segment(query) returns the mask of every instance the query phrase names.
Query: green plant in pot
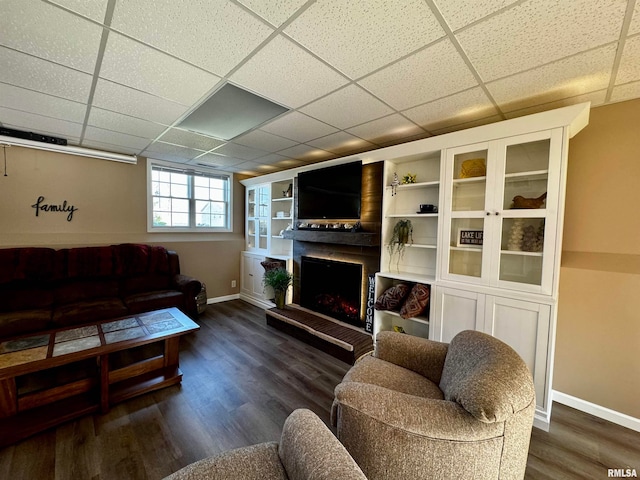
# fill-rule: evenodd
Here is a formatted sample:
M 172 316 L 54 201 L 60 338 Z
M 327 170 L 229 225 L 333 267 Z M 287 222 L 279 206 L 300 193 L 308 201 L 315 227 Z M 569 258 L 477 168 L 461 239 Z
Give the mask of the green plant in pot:
M 389 253 L 389 267 L 391 270 L 391 263 L 394 256 L 397 256 L 396 263 L 397 270 L 399 268 L 399 262 L 402 258 L 407 244 L 413 244 L 413 240 L 412 236 L 413 232 L 413 227 L 411 221 L 408 219 L 400 219 L 394 226 L 391 237 L 387 245 L 387 249 Z
M 275 268 L 265 272 L 263 278 L 263 285 L 273 288 L 277 308 L 283 309 L 285 305 L 286 294 L 288 289 L 293 283 L 293 274 L 284 268 Z

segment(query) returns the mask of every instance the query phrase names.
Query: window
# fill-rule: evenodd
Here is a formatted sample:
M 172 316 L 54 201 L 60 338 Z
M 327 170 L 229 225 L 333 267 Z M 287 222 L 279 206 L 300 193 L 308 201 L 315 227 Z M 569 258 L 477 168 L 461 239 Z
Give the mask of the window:
M 148 231 L 182 231 L 186 232 L 205 231 L 231 231 L 231 196 L 232 175 L 203 169 L 194 170 L 172 166 L 156 161 L 148 161 L 148 174 L 150 185 Z

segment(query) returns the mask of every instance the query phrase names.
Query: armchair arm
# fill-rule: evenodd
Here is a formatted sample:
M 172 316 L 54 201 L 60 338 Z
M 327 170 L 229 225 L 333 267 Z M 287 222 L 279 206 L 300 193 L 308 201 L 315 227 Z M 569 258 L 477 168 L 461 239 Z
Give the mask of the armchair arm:
M 375 356 L 381 359 L 408 369 L 420 374 L 427 378 L 436 384 L 440 383 L 443 368 L 449 344 L 395 332 L 384 331 L 378 333 L 376 337 L 376 347 Z
M 179 274 L 175 274 L 172 279 L 172 283 L 174 287 L 182 292 L 184 296 L 184 308 L 186 314 L 193 318 L 197 318 L 198 314 L 196 299 L 196 297 L 200 292 L 202 285 L 200 281 L 190 276 Z
M 397 392 L 375 385 L 353 382 L 346 382 L 338 385 L 335 390 L 338 407 L 338 425 L 342 416 L 346 414 L 342 409 L 351 409 L 369 417 L 370 421 L 384 424 L 387 428 L 396 429 L 415 435 L 437 440 L 465 442 L 492 439 L 504 434 L 504 426 L 503 422 L 491 423 L 480 422 L 455 402 L 420 397 Z

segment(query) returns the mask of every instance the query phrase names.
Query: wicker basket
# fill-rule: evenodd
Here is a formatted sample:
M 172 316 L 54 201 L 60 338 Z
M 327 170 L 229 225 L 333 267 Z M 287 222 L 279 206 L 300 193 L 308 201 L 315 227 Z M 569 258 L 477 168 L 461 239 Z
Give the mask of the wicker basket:
M 206 285 L 202 282 L 201 290 L 196 297 L 196 301 L 198 314 L 202 314 L 205 310 L 207 305 L 207 298 Z
M 484 176 L 486 175 L 486 168 L 485 159 L 481 158 L 477 158 L 475 159 L 470 159 L 462 162 L 460 176 L 460 178 L 468 178 Z

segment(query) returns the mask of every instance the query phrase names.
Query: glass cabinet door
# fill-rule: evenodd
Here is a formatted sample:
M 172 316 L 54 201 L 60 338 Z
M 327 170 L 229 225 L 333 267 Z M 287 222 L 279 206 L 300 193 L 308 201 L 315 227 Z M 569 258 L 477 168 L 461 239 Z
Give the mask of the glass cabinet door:
M 269 190 L 268 186 L 256 186 L 248 189 L 247 192 L 246 218 L 247 218 L 246 229 L 246 248 L 251 251 L 262 250 L 267 251 L 269 246 L 268 236 L 269 230 L 269 215 L 270 211 L 269 200 Z

